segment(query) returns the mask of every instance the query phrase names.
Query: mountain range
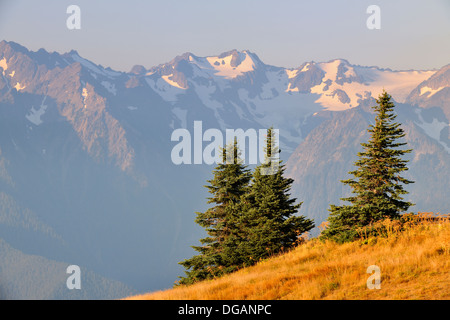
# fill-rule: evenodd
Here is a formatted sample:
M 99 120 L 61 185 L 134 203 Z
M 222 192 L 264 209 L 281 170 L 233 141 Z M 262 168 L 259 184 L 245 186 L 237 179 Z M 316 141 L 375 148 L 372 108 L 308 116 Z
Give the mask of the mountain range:
M 303 203 L 299 213 L 314 219 L 317 226 L 327 218 L 329 204 L 336 204 L 350 192 L 340 183 L 351 169 L 374 117 L 371 108 L 383 88 L 394 98 L 398 119 L 407 134 L 405 139 L 411 149 L 408 177 L 416 182 L 408 187 L 408 199 L 415 203 L 412 211 L 450 212 L 449 186 L 450 160 L 450 64 L 438 70 L 414 70 L 398 71 L 371 66 L 353 65 L 344 59 L 321 62 L 307 61 L 297 68 L 284 68 L 265 64 L 253 52 L 233 50 L 215 56 L 199 57 L 191 53 L 185 53 L 164 64 L 148 68 L 137 64 L 128 72 L 119 72 L 87 60 L 74 51 L 62 54 L 41 49 L 34 52 L 14 42 L 0 41 L 0 253 L 9 263 L 0 263 L 0 293 L 2 297 L 117 298 L 139 291 L 148 291 L 170 287 L 183 270 L 176 263 L 192 255 L 191 245 L 197 245 L 204 232 L 194 221 L 195 211 L 206 210 L 207 189 L 203 187 L 211 176 L 213 165 L 174 165 L 170 156 L 175 143 L 170 138 L 176 128 L 192 130 L 194 121 L 202 121 L 203 128 L 232 129 L 266 129 L 272 126 L 280 130 L 281 159 L 286 162 L 286 174 L 295 180 L 291 194 Z M 24 282 L 32 268 L 22 268 L 25 260 L 12 258 L 19 255 L 39 258 L 40 264 L 60 268 L 72 264 L 79 265 L 89 279 L 80 296 L 67 289 L 59 271 L 46 278 L 55 294 L 43 294 L 38 281 Z M 11 270 L 22 270 L 11 283 Z M 97 294 L 101 286 L 106 287 L 104 296 Z

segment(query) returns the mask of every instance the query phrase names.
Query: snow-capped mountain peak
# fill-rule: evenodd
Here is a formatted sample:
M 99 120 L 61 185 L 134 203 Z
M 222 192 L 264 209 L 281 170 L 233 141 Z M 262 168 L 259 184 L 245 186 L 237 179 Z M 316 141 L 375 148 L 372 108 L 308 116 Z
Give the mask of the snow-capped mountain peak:
M 156 68 L 162 75 L 167 75 L 168 70 L 175 69 L 180 72 L 189 73 L 196 71 L 196 75 L 206 77 L 210 77 L 228 79 L 233 79 L 244 74 L 245 73 L 253 71 L 262 63 L 256 55 L 246 50 L 244 51 L 230 50 L 232 51 L 225 52 L 217 56 L 213 56 L 199 57 L 189 52 L 177 57 L 167 64 L 165 64 Z M 187 67 L 189 64 L 190 68 Z
M 338 59 L 327 62 L 318 63 L 317 66 L 325 73 L 321 83 L 310 89 L 312 93 L 321 95 L 316 102 L 321 104 L 325 108 L 329 110 L 339 111 L 357 106 L 362 99 L 370 97 L 376 98 L 381 93 L 383 89 L 387 90 L 397 102 L 404 102 L 411 91 L 419 84 L 433 75 L 436 71 L 395 71 L 373 67 L 367 67 L 352 65 L 345 60 Z
M 340 111 L 357 107 L 364 100 L 377 97 L 384 89 L 390 93 L 397 102 L 404 102 L 413 89 L 432 76 L 437 71 L 399 71 L 354 65 L 344 59 L 336 59 L 325 62 L 305 62 L 297 68 L 290 69 L 264 64 L 257 55 L 248 50 L 231 50 L 220 54 L 202 57 L 189 52 L 179 55 L 167 63 L 147 69 L 142 66 L 135 66 L 129 73 L 117 72 L 87 60 L 74 51 L 62 55 L 44 52 L 33 53 L 17 45 L 7 44 L 20 49 L 9 49 L 7 55 L 0 55 L 0 66 L 6 85 L 10 90 L 25 91 L 34 90 L 25 74 L 10 62 L 10 55 L 19 50 L 29 56 L 37 64 L 44 63 L 53 69 L 57 64 L 61 68 L 71 67 L 75 73 L 81 67 L 80 88 L 92 85 L 94 92 L 108 99 L 129 99 L 128 89 L 137 88 L 145 95 L 157 95 L 171 110 L 174 120 L 171 127 L 189 125 L 188 118 L 200 118 L 200 114 L 210 117 L 216 126 L 223 129 L 238 124 L 242 127 L 265 128 L 272 126 L 284 129 L 282 136 L 283 149 L 289 152 L 305 137 L 304 124 L 312 117 L 322 111 Z M 446 89 L 446 84 L 440 85 L 435 81 L 421 87 L 417 95 L 420 98 L 434 99 L 441 96 Z M 124 108 L 130 113 L 145 109 L 143 105 L 136 102 L 128 102 Z M 81 88 L 78 92 L 81 100 Z

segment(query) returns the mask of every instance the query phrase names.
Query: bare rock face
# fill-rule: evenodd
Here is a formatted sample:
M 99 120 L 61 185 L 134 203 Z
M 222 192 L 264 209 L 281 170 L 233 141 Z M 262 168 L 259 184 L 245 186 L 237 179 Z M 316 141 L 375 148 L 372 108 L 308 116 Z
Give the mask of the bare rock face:
M 450 118 L 450 64 L 440 69 L 433 75 L 414 89 L 407 98 L 407 103 L 423 108 L 428 108 L 437 107 L 443 110 L 447 118 Z
M 135 65 L 135 67 L 134 65 L 130 71 L 130 73 L 137 75 L 142 75 L 146 73 L 146 70 L 144 66 L 140 65 Z
M 309 63 L 304 65 L 297 69 L 299 71 L 296 76 L 290 79 L 291 89 L 297 88 L 299 92 L 304 93 L 311 93 L 311 88 L 321 83 L 324 76 L 325 72 L 314 64 Z

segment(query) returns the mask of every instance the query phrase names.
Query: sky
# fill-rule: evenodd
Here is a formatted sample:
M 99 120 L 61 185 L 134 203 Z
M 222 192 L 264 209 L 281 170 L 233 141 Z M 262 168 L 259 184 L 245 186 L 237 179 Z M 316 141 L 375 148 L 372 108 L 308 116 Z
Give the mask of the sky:
M 214 56 L 233 49 L 250 51 L 257 54 L 264 63 L 280 67 L 295 68 L 308 61 L 327 61 L 338 58 L 346 59 L 353 64 L 402 70 L 417 69 L 424 70 L 437 69 L 450 63 L 450 0 L 381 0 L 319 0 L 311 1 L 289 0 L 228 0 L 224 1 L 208 0 L 123 0 L 0 0 L 0 40 L 14 41 L 34 51 L 43 48 L 50 52 L 55 51 L 62 53 L 75 49 L 83 57 L 103 66 L 122 71 L 129 71 L 134 65 L 139 64 L 149 68 L 169 61 L 185 52 L 190 52 L 198 56 Z M 65 22 L 71 15 L 66 12 L 68 5 L 79 5 L 81 30 L 69 30 Z M 371 15 L 365 11 L 371 4 L 380 7 L 380 29 L 369 29 L 365 23 Z

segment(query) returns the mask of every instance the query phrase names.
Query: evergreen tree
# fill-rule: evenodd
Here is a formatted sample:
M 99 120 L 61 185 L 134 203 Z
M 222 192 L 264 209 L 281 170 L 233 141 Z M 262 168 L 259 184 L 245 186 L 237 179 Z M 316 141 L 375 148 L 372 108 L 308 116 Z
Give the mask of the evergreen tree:
M 179 263 L 187 269 L 186 277 L 182 277 L 179 284 L 189 284 L 201 280 L 213 278 L 229 272 L 235 269 L 233 261 L 229 255 L 234 250 L 227 248 L 233 242 L 228 239 L 233 230 L 236 226 L 233 224 L 238 213 L 234 212 L 239 207 L 235 205 L 240 201 L 241 197 L 247 190 L 249 182 L 251 178 L 251 173 L 242 162 L 236 138 L 233 143 L 225 147 L 222 151 L 222 163 L 218 164 L 213 172 L 214 176 L 213 180 L 208 180 L 209 185 L 206 186 L 213 197 L 208 198 L 208 202 L 215 205 L 204 212 L 196 212 L 197 216 L 195 222 L 207 230 L 208 237 L 200 240 L 203 246 L 192 246 L 200 254 Z
M 373 108 L 376 114 L 375 125 L 369 126 L 370 140 L 366 143 L 361 143 L 364 151 L 358 153 L 359 159 L 355 162 L 356 170 L 348 172 L 355 177 L 341 182 L 351 187 L 353 196 L 340 199 L 351 203 L 339 206 L 330 205 L 330 215 L 328 219 L 329 224 L 322 234 L 322 238 L 330 238 L 340 241 L 352 240 L 356 235 L 356 229 L 382 219 L 389 218 L 394 219 L 400 217 L 400 213 L 405 211 L 414 204 L 403 200 L 402 195 L 409 193 L 403 188 L 404 184 L 414 183 L 399 175 L 407 169 L 407 160 L 402 160 L 401 156 L 411 152 L 411 149 L 403 150 L 398 148 L 407 144 L 397 141 L 406 135 L 398 123 L 394 122 L 396 116 L 393 112 L 395 106 L 391 100 L 391 96 L 384 91 L 377 100 L 377 104 Z
M 266 161 L 255 169 L 253 175 L 249 192 L 245 194 L 239 204 L 242 214 L 237 218 L 240 228 L 233 229 L 240 234 L 234 236 L 237 245 L 236 254 L 242 265 L 250 265 L 264 258 L 290 248 L 295 244 L 300 234 L 310 230 L 314 227 L 313 221 L 302 216 L 295 216 L 302 203 L 295 204 L 296 198 L 290 198 L 290 191 L 293 179 L 283 177 L 285 167 L 276 155 L 280 152 L 277 145 L 275 145 L 274 132 L 271 127 L 268 131 L 266 146 Z

